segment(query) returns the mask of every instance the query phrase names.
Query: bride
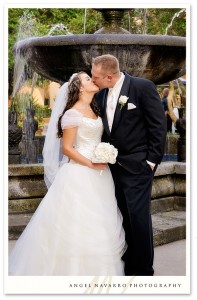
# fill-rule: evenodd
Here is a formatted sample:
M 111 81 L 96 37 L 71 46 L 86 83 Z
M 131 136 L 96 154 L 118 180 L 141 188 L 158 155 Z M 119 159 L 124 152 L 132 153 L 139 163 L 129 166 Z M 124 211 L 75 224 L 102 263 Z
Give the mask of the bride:
M 124 276 L 124 267 L 121 258 L 125 250 L 125 237 L 122 225 L 122 217 L 118 209 L 117 205 L 112 177 L 108 165 L 101 163 L 93 163 L 92 160 L 95 147 L 100 143 L 103 130 L 102 121 L 93 95 L 98 92 L 98 88 L 84 71 L 72 75 L 70 81 L 62 86 L 57 97 L 50 121 L 43 151 L 45 175 L 45 181 L 49 189 L 27 226 L 18 240 L 9 258 L 9 275 L 38 276 L 53 276 L 111 275 Z

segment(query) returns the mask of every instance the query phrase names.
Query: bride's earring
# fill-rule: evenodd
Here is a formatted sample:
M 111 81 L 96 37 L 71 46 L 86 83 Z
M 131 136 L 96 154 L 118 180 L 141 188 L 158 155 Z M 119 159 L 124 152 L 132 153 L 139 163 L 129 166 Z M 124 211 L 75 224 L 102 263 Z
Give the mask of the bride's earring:
M 80 89 L 81 94 L 83 91 L 83 89 Z

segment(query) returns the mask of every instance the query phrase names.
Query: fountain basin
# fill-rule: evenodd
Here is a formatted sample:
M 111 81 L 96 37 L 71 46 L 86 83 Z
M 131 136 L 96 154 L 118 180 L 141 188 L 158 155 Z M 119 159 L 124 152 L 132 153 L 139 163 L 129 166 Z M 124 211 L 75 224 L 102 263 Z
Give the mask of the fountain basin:
M 109 53 L 117 57 L 120 63 L 120 69 L 133 76 L 140 77 L 152 80 L 156 84 L 161 84 L 180 77 L 186 73 L 185 69 L 186 65 L 186 38 L 173 36 L 124 34 L 84 34 L 84 35 L 52 36 L 47 36 L 22 40 L 15 45 L 14 52 L 25 58 L 30 67 L 39 74 L 51 80 L 61 83 L 66 82 L 74 72 L 84 71 L 90 74 L 92 57 Z

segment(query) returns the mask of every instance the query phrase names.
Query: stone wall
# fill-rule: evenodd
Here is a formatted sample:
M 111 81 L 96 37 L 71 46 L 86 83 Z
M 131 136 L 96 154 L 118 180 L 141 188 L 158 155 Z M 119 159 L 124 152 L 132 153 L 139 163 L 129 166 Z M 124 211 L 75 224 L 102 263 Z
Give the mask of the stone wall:
M 153 227 L 154 245 L 155 247 L 159 245 L 186 238 L 186 215 L 185 211 L 186 201 L 186 167 L 185 163 L 175 162 L 162 162 L 159 166 L 155 174 L 153 182 L 151 207 Z M 9 214 L 8 218 L 9 222 L 9 240 L 16 240 L 21 234 L 28 223 L 39 204 L 47 192 L 43 177 L 43 167 L 40 163 L 33 165 L 9 165 L 9 180 L 8 184 L 9 194 Z
M 43 175 L 43 166 L 40 164 L 33 164 L 29 165 L 25 164 L 24 165 L 9 165 L 8 176 L 9 176 L 8 181 L 8 185 L 9 207 L 9 212 L 27 212 L 29 213 L 34 212 L 40 202 L 45 195 L 47 191 L 46 184 L 45 186 Z
M 186 164 L 181 162 L 162 162 L 158 167 L 154 178 L 152 192 L 152 199 L 159 198 L 161 197 L 175 195 L 186 196 Z
M 30 213 L 34 212 L 40 202 L 45 195 L 47 191 L 44 181 L 43 174 L 43 165 L 39 164 L 34 164 L 30 165 L 9 165 L 8 177 L 9 201 L 9 213 L 25 212 Z M 179 199 L 185 198 L 186 194 L 186 164 L 178 162 L 163 162 L 159 165 L 155 175 L 152 190 L 152 199 L 154 200 L 163 198 L 178 197 L 176 201 L 182 201 Z

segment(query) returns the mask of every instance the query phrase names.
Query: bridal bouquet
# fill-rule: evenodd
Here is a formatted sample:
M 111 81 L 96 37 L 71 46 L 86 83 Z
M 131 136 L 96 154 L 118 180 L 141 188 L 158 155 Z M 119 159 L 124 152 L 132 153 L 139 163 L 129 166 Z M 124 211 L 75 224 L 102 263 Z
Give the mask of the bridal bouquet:
M 93 163 L 106 163 L 115 164 L 117 155 L 118 154 L 118 150 L 112 145 L 108 143 L 107 143 L 102 142 L 98 144 L 94 152 L 94 156 L 92 160 Z

